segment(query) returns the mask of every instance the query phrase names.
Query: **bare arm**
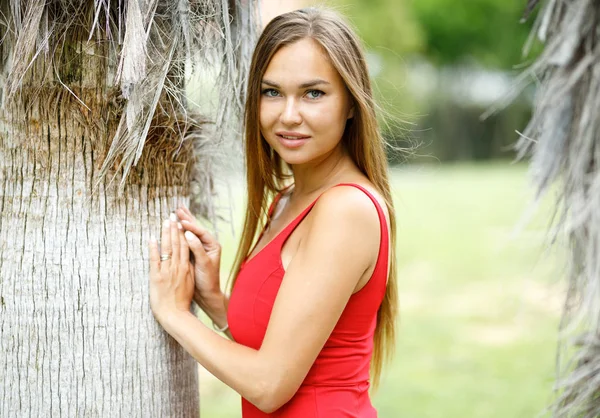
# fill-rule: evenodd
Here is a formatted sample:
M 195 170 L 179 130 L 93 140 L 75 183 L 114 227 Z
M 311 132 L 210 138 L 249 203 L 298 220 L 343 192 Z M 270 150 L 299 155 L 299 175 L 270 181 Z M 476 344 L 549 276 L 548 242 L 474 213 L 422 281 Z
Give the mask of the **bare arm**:
M 288 268 L 277 296 L 262 346 L 258 351 L 225 339 L 213 333 L 191 315 L 177 315 L 164 323 L 166 330 L 204 367 L 263 411 L 272 412 L 284 404 L 295 394 L 332 331 L 363 273 L 375 262 L 379 239 L 379 222 L 375 208 L 369 198 L 361 192 L 352 187 L 337 187 L 326 192 L 319 200 L 307 218 L 307 232 Z

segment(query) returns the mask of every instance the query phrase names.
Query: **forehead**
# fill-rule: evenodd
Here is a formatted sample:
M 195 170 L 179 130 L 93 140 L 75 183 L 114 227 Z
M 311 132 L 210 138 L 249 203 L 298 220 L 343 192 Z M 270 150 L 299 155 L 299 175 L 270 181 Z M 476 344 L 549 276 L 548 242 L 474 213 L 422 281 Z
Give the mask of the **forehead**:
M 282 85 L 293 85 L 300 84 L 305 81 L 318 78 L 328 81 L 333 84 L 343 82 L 337 70 L 333 67 L 325 50 L 315 41 L 309 38 L 306 38 L 283 47 L 276 52 L 269 63 L 265 72 L 264 78 Z

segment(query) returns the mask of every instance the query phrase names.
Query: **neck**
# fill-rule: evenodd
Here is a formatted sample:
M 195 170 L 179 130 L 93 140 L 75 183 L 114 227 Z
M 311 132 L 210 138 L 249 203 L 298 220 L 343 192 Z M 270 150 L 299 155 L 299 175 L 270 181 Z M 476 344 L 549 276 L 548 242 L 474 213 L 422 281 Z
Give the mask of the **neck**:
M 341 144 L 340 145 L 317 161 L 312 161 L 309 163 L 291 166 L 294 178 L 294 186 L 292 194 L 294 200 L 298 198 L 309 196 L 326 189 L 336 183 L 341 174 L 345 172 L 353 166 L 351 159 Z

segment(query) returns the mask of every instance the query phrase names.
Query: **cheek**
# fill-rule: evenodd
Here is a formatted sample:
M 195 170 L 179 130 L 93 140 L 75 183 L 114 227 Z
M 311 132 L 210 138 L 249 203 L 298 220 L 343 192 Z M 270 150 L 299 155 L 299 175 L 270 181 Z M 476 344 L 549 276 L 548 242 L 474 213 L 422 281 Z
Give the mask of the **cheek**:
M 324 106 L 320 106 L 312 108 L 306 114 L 305 118 L 315 133 L 320 133 L 328 136 L 341 137 L 345 127 L 346 120 L 346 116 L 341 107 L 336 105 L 328 105 Z
M 274 103 L 270 103 L 265 101 L 262 101 L 259 108 L 259 117 L 260 121 L 261 129 L 265 129 L 269 128 L 273 124 L 277 117 L 276 105 L 274 107 Z

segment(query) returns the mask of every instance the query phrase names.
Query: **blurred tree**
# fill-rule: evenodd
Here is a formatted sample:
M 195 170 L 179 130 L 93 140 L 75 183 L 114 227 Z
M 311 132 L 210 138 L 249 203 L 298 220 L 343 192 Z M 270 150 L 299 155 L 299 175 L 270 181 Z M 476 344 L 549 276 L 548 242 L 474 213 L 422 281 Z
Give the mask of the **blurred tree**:
M 524 7 L 520 3 L 502 0 L 472 0 L 458 3 L 452 0 L 358 0 L 350 2 L 346 0 L 332 0 L 354 22 L 367 46 L 386 58 L 394 56 L 400 57 L 414 53 L 422 54 L 438 65 L 454 64 L 470 58 L 490 67 L 508 69 L 522 62 L 521 50 L 530 30 L 530 24 L 518 24 Z
M 473 58 L 481 64 L 491 67 L 508 69 L 522 62 L 522 47 L 529 34 L 531 24 L 518 24 L 524 8 L 520 2 L 500 0 L 470 0 L 466 2 L 457 2 L 450 0 L 408 0 L 415 19 L 419 22 L 424 38 L 422 53 L 438 64 L 452 64 L 467 58 Z
M 440 97 L 429 109 L 429 113 L 420 120 L 419 125 L 425 129 L 416 129 L 411 134 L 411 138 L 419 144 L 417 151 L 411 158 L 412 162 L 487 160 L 495 158 L 510 158 L 514 156 L 513 146 L 516 136 L 515 129 L 522 130 L 531 114 L 531 107 L 529 102 L 521 99 L 503 111 L 492 115 L 483 122 L 480 116 L 488 109 L 484 105 L 473 103 L 457 103 L 447 97 Z M 386 133 L 386 138 L 398 146 L 410 147 L 407 136 L 392 130 Z M 391 163 L 403 163 L 404 155 L 391 153 L 390 158 Z
M 424 36 L 419 22 L 415 20 L 414 15 L 404 1 L 392 0 L 359 0 L 355 1 L 341 0 L 332 0 L 332 4 L 347 16 L 356 28 L 367 48 L 375 51 L 381 56 L 401 56 L 404 52 L 420 51 L 424 50 Z

